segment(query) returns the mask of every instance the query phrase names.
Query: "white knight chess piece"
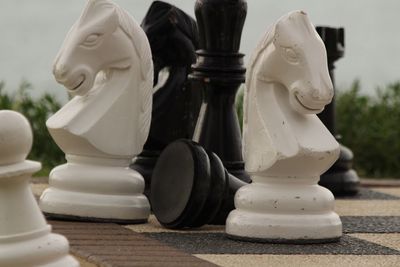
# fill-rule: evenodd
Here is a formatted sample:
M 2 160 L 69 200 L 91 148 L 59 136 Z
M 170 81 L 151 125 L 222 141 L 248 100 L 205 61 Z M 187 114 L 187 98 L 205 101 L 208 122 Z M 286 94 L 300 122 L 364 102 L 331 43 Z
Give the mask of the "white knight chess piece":
M 29 123 L 26 118 L 16 112 L 3 109 L 0 113 L 0 266 L 9 267 L 27 267 L 31 266 L 54 267 L 78 267 L 79 263 L 69 254 L 69 244 L 65 237 L 60 235 L 51 233 L 51 226 L 46 223 L 45 219 L 38 206 L 30 187 L 29 180 L 32 174 L 41 169 L 41 163 L 27 160 L 26 157 L 30 151 L 32 144 L 32 132 Z
M 50 187 L 41 195 L 40 206 L 43 212 L 51 217 L 131 223 L 146 222 L 151 208 L 147 199 L 143 194 L 144 186 L 143 177 L 137 172 L 128 168 L 132 158 L 140 153 L 147 138 L 151 120 L 153 73 L 151 50 L 146 36 L 142 29 L 128 13 L 110 1 L 106 0 L 89 0 L 81 16 L 71 28 L 55 60 L 53 73 L 57 81 L 65 86 L 74 98 L 47 121 L 48 130 L 55 141 L 66 154 L 67 163 L 52 170 L 49 181 Z
M 333 87 L 328 73 L 326 49 L 323 43 L 306 14 L 302 11 L 294 11 L 284 16 L 275 23 L 256 48 L 247 72 L 244 106 L 243 148 L 246 169 L 252 177 L 253 183 L 242 187 L 235 195 L 235 210 L 231 212 L 227 220 L 226 233 L 233 238 L 265 242 L 280 242 L 307 243 L 336 241 L 342 236 L 342 225 L 339 217 L 334 211 L 334 197 L 330 191 L 318 185 L 319 178 L 338 158 L 339 146 L 335 139 L 315 114 L 320 113 L 333 97 Z

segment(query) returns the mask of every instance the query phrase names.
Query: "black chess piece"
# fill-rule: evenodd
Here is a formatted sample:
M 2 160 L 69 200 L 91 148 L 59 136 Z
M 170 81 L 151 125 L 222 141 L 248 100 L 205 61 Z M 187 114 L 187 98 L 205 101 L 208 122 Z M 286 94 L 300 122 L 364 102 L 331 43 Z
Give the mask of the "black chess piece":
M 196 0 L 195 11 L 198 25 L 200 40 L 200 48 L 197 52 L 197 62 L 192 67 L 193 73 L 189 75 L 191 82 L 203 88 L 204 96 L 193 139 L 207 149 L 215 152 L 222 161 L 228 172 L 246 182 L 250 182 L 249 175 L 245 172 L 242 154 L 240 128 L 234 104 L 236 92 L 245 79 L 245 69 L 243 65 L 243 54 L 239 53 L 241 35 L 247 11 L 247 4 L 245 0 Z
M 195 88 L 188 82 L 187 77 L 191 69 L 191 64 L 197 60 L 195 52 L 198 47 L 198 34 L 196 22 L 188 15 L 176 7 L 165 2 L 155 1 L 150 7 L 141 24 L 149 40 L 152 52 L 154 65 L 154 86 L 159 88 L 153 95 L 152 121 L 148 138 L 143 151 L 130 167 L 141 173 L 145 180 L 145 193 L 148 197 L 152 173 L 159 154 L 170 142 L 182 138 L 191 139 L 193 134 L 200 107 L 202 102 L 202 90 Z M 160 74 L 168 75 L 166 79 L 159 79 Z
M 340 154 L 339 158 L 331 168 L 321 176 L 319 184 L 329 189 L 335 195 L 353 195 L 359 192 L 359 178 L 356 172 L 352 168 L 353 154 L 350 149 L 340 144 Z M 326 47 L 328 59 L 328 66 L 329 72 L 333 85 L 335 85 L 334 73 L 335 63 L 339 58 L 343 57 L 345 48 L 344 37 L 344 28 L 316 27 L 317 31 L 324 42 Z M 318 115 L 321 120 L 334 136 L 340 141 L 340 136 L 336 135 L 335 122 L 335 99 L 333 99 L 331 103 L 325 107 L 324 111 Z
M 243 65 L 243 54 L 239 53 L 240 40 L 247 11 L 247 3 L 243 0 L 197 0 L 195 10 L 200 39 L 200 48 L 197 52 L 197 62 L 192 66 L 193 72 L 189 76 L 193 84 L 197 84 L 204 89 L 204 97 L 193 139 L 204 147 L 216 153 L 221 159 L 229 173 L 246 182 L 250 182 L 250 178 L 244 169 L 244 164 L 242 156 L 241 139 L 239 124 L 234 104 L 236 92 L 245 79 L 245 69 Z
M 229 174 L 216 154 L 208 150 L 206 150 L 198 144 L 190 140 L 182 139 L 173 142 L 165 148 L 159 157 L 153 173 L 150 194 L 150 200 L 153 211 L 159 222 L 167 228 L 177 229 L 195 227 L 199 227 L 214 221 L 218 219 L 225 222 L 226 218 L 231 210 L 234 209 L 234 195 L 238 189 L 246 183 Z

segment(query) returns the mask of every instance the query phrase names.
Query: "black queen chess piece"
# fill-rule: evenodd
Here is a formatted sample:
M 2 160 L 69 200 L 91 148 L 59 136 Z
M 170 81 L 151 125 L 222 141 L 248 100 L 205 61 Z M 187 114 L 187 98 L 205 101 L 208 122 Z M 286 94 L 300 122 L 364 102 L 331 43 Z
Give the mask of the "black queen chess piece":
M 154 214 L 160 223 L 167 228 L 177 229 L 199 227 L 214 222 L 218 220 L 224 223 L 228 214 L 234 207 L 233 201 L 236 191 L 246 183 L 229 174 L 216 154 L 204 148 L 191 140 L 182 139 L 173 142 L 165 148 L 159 157 L 152 176 L 150 195 L 150 200 Z
M 189 75 L 191 82 L 203 88 L 204 96 L 193 139 L 206 149 L 215 152 L 222 161 L 229 173 L 246 182 L 250 182 L 249 175 L 245 172 L 241 145 L 241 135 L 237 115 L 234 107 L 236 92 L 245 79 L 245 69 L 243 65 L 243 54 L 239 53 L 241 35 L 247 12 L 247 4 L 245 0 L 196 0 L 195 11 L 199 31 L 200 43 L 200 48 L 197 52 L 197 62 L 192 66 L 193 72 Z
M 191 69 L 190 65 L 196 61 L 195 51 L 198 47 L 198 34 L 195 20 L 178 8 L 162 1 L 155 1 L 151 5 L 141 24 L 148 38 L 151 47 L 154 65 L 154 87 L 152 117 L 150 132 L 143 151 L 130 167 L 141 173 L 145 180 L 145 193 L 148 197 L 152 173 L 158 157 L 163 149 L 173 141 L 182 138 L 191 139 L 193 134 L 197 117 L 202 101 L 202 90 L 193 87 L 186 79 Z
M 331 168 L 325 173 L 321 177 L 319 184 L 329 189 L 335 195 L 353 195 L 358 193 L 359 189 L 359 178 L 356 172 L 352 169 L 353 155 L 352 151 L 348 148 L 340 144 L 340 154 L 339 158 Z M 335 62 L 343 56 L 345 47 L 344 38 L 344 28 L 323 27 L 319 26 L 315 28 L 324 42 L 327 51 L 328 61 L 328 69 L 333 85 L 335 85 L 334 68 L 335 70 Z M 340 141 L 339 137 L 336 133 L 335 118 L 335 99 L 333 99 L 331 103 L 325 107 L 324 111 L 318 115 L 321 120 L 332 134 L 334 136 Z

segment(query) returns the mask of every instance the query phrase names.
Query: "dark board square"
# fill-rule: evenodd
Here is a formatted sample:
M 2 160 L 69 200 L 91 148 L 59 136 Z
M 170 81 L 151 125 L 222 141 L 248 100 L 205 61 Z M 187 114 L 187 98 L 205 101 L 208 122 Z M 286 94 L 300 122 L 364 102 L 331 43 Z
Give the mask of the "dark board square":
M 399 251 L 370 242 L 357 238 L 345 235 L 341 238 L 340 242 L 323 244 L 301 245 L 277 244 L 255 243 L 231 240 L 226 237 L 224 233 L 165 233 L 146 233 L 147 236 L 153 238 L 191 254 L 264 254 L 287 255 L 308 255 L 312 254 L 317 255 L 400 255 Z
M 393 195 L 376 191 L 364 187 L 360 187 L 359 191 L 356 195 L 348 196 L 337 196 L 334 198 L 339 199 L 359 200 L 399 200 L 400 198 L 400 197 Z
M 343 226 L 343 232 L 346 233 L 400 233 L 400 216 L 343 216 L 341 218 Z

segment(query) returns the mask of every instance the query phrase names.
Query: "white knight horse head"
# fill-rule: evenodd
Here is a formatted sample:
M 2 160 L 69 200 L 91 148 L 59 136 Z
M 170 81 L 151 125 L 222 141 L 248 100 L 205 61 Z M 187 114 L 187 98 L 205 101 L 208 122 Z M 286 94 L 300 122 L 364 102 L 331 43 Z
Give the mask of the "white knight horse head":
M 138 151 L 143 146 L 148 134 L 151 117 L 153 70 L 150 47 L 145 34 L 139 25 L 128 13 L 112 2 L 107 0 L 89 0 L 86 5 L 82 14 L 68 33 L 54 63 L 53 72 L 57 81 L 66 87 L 69 92 L 76 97 L 63 107 L 55 117 L 50 119 L 47 124 L 49 128 L 67 128 L 76 135 L 80 136 L 91 131 L 85 138 L 93 145 L 99 149 L 111 153 L 119 153 L 115 150 L 130 150 L 130 142 Z M 114 142 L 104 140 L 106 135 L 106 130 L 115 133 L 107 138 L 120 139 L 120 144 L 111 144 Z M 131 141 L 132 132 L 138 139 Z M 140 130 L 135 130 L 137 126 Z
M 106 71 L 114 69 L 125 69 L 131 67 L 136 56 L 144 60 L 147 53 L 146 47 L 142 45 L 144 34 L 133 19 L 126 12 L 110 1 L 106 0 L 89 0 L 80 18 L 73 26 L 69 32 L 55 60 L 53 71 L 56 80 L 67 88 L 70 93 L 78 95 L 84 95 L 93 87 L 96 76 L 100 71 Z M 146 65 L 142 69 L 144 77 L 146 74 Z M 131 52 L 136 50 L 136 55 Z M 148 66 L 151 62 L 145 62 Z
M 246 169 L 250 172 L 257 172 L 264 171 L 278 161 L 293 158 L 300 154 L 313 153 L 334 147 L 337 141 L 331 141 L 332 137 L 315 115 L 323 110 L 325 105 L 330 104 L 334 92 L 327 66 L 327 58 L 325 46 L 308 17 L 303 11 L 294 11 L 279 19 L 270 29 L 259 44 L 253 55 L 247 72 L 244 115 L 244 155 L 246 163 Z M 321 134 L 320 145 L 318 140 Z M 328 143 L 326 148 L 323 142 Z

